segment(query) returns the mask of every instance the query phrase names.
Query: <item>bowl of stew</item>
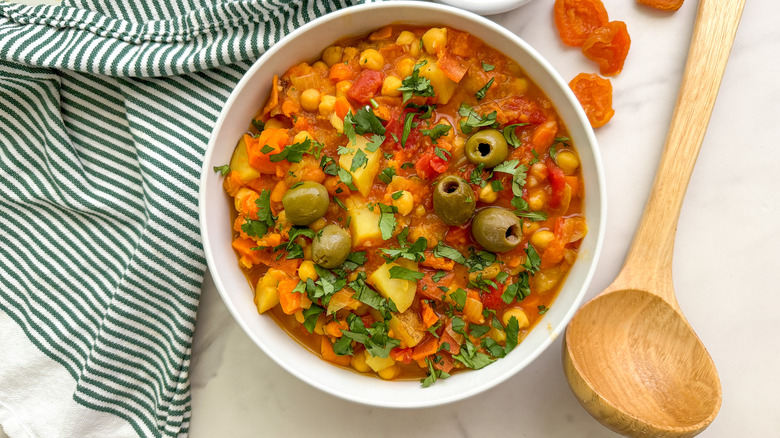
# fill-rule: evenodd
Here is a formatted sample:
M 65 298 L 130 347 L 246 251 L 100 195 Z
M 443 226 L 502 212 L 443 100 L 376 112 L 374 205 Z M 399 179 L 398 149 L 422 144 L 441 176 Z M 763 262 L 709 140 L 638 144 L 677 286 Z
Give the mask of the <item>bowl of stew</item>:
M 209 269 L 226 306 L 251 339 L 280 366 L 319 389 L 351 401 L 385 407 L 423 407 L 452 402 L 496 386 L 525 367 L 559 336 L 583 299 L 598 260 L 604 232 L 605 202 L 603 177 L 594 135 L 575 97 L 547 61 L 513 33 L 479 16 L 446 6 L 417 2 L 391 2 L 344 9 L 313 21 L 278 42 L 250 68 L 235 89 L 216 123 L 205 158 L 200 191 L 201 230 Z

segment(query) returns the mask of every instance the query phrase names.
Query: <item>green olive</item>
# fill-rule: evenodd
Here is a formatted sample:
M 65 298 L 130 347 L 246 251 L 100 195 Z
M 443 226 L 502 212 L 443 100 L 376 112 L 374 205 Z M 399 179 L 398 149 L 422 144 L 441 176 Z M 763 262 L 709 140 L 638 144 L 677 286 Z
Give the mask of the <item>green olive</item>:
M 492 168 L 504 161 L 507 157 L 509 152 L 507 143 L 502 133 L 495 129 L 484 129 L 471 135 L 466 142 L 465 147 L 465 154 L 468 160 L 476 165 L 484 164 L 485 168 Z
M 506 209 L 498 207 L 490 207 L 481 210 L 476 214 L 472 222 L 471 229 L 472 234 L 475 240 L 487 250 L 494 252 L 506 252 L 517 246 L 522 241 L 522 234 L 521 225 L 518 217 L 513 213 Z
M 287 191 L 283 196 L 282 201 L 286 215 L 287 220 L 296 225 L 308 225 L 320 218 L 325 214 L 329 206 L 330 201 L 328 193 L 325 187 L 321 184 L 311 181 L 305 181 Z
M 437 184 L 434 190 L 433 197 L 433 205 L 436 213 L 445 224 L 452 225 L 461 225 L 467 222 L 471 217 L 475 209 L 476 201 L 473 190 L 467 182 L 458 176 L 454 175 L 448 175 L 441 179 Z
M 314 262 L 324 268 L 331 269 L 335 268 L 341 265 L 349 255 L 351 250 L 352 240 L 350 234 L 344 229 L 336 225 L 331 224 L 324 227 L 314 238 L 312 244 L 312 258 Z

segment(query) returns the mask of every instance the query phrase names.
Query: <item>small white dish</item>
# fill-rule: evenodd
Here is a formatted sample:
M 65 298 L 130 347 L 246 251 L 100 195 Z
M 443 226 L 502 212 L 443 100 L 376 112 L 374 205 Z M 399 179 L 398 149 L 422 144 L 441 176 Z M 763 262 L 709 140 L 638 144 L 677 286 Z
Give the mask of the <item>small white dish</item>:
M 205 155 L 199 197 L 200 224 L 206 258 L 216 286 L 226 305 L 240 326 L 259 347 L 282 367 L 302 380 L 328 393 L 355 402 L 383 407 L 406 408 L 428 407 L 456 401 L 477 394 L 505 381 L 533 361 L 561 334 L 581 302 L 593 275 L 600 254 L 605 229 L 606 195 L 602 168 L 594 134 L 582 109 L 568 86 L 546 61 L 525 42 L 504 28 L 484 18 L 452 7 L 423 2 L 389 2 L 346 8 L 313 21 L 294 31 L 275 45 L 248 70 L 231 95 L 217 121 Z M 343 37 L 367 33 L 390 23 L 443 24 L 471 33 L 518 62 L 543 90 L 555 106 L 579 152 L 586 188 L 585 211 L 590 231 L 580 246 L 580 255 L 552 306 L 526 338 L 506 357 L 480 370 L 458 373 L 427 388 L 422 388 L 419 381 L 386 381 L 343 369 L 322 360 L 303 347 L 276 324 L 271 317 L 258 315 L 253 299 L 253 292 L 238 264 L 232 246 L 231 200 L 223 190 L 222 178 L 213 168 L 228 163 L 238 140 L 247 130 L 252 117 L 267 99 L 274 74 L 281 74 L 297 63 L 317 59 L 325 47 Z
M 530 2 L 532 0 L 435 0 L 438 2 L 466 10 L 481 15 L 492 15 L 510 11 Z

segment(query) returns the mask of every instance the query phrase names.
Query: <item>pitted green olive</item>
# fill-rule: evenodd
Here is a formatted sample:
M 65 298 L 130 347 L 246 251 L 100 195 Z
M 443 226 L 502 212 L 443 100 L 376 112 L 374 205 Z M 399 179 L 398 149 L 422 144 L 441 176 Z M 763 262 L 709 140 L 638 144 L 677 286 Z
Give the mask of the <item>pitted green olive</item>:
M 317 264 L 326 269 L 332 269 L 341 265 L 349 255 L 351 250 L 352 240 L 350 234 L 344 229 L 336 225 L 331 224 L 324 227 L 319 234 L 314 237 L 312 244 L 312 260 Z
M 507 157 L 509 152 L 507 143 L 502 133 L 495 129 L 484 129 L 471 135 L 466 142 L 465 147 L 465 154 L 468 160 L 476 165 L 484 164 L 485 168 L 492 168 L 504 161 Z
M 458 176 L 454 175 L 448 175 L 441 179 L 437 184 L 434 190 L 433 197 L 433 205 L 436 213 L 443 222 L 449 225 L 460 225 L 466 223 L 471 217 L 475 209 L 476 201 L 474 193 L 472 189 L 467 182 Z
M 506 209 L 498 207 L 490 207 L 480 210 L 475 216 L 471 225 L 471 231 L 474 238 L 479 244 L 489 251 L 501 253 L 511 250 L 521 242 L 522 238 L 522 234 L 521 225 L 518 217 L 513 213 Z
M 327 190 L 323 185 L 312 181 L 305 181 L 287 191 L 283 196 L 282 201 L 286 215 L 287 220 L 296 225 L 308 225 L 320 218 L 325 214 L 329 206 L 330 200 Z

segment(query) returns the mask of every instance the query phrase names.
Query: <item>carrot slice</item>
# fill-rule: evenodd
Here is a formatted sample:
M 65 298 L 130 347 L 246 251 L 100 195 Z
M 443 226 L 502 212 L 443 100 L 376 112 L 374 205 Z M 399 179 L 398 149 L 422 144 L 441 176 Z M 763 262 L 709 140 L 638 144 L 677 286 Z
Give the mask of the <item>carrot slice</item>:
M 286 279 L 281 281 L 280 281 L 277 287 L 280 303 L 285 314 L 291 315 L 302 309 L 301 303 L 302 301 L 302 294 L 297 292 L 292 292 L 299 282 L 299 280 L 293 279 Z
M 341 356 L 334 353 L 333 347 L 327 337 L 323 336 L 321 339 L 321 354 L 323 359 L 341 366 L 349 366 L 351 361 L 352 355 L 343 355 Z

